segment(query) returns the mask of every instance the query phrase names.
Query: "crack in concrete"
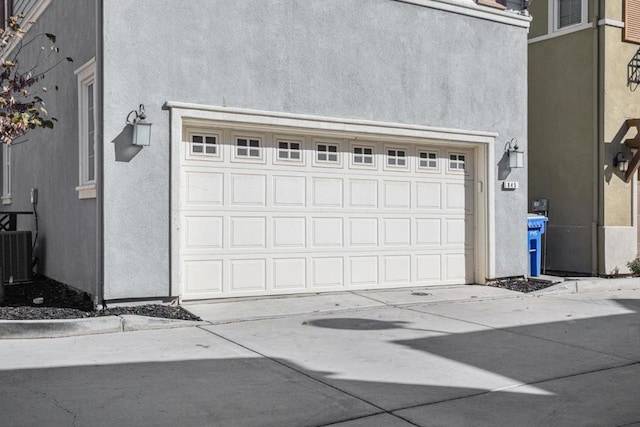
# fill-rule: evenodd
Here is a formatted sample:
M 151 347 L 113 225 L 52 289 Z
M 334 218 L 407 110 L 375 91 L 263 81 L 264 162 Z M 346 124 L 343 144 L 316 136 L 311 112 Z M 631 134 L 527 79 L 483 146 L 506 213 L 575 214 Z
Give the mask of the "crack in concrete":
M 60 409 L 67 413 L 73 417 L 71 426 L 76 427 L 77 418 L 77 414 L 72 411 L 64 406 L 55 398 L 49 395 L 45 392 L 37 390 L 34 390 L 28 387 L 23 385 L 22 388 L 32 393 L 40 396 L 48 400 L 52 401 L 55 406 Z

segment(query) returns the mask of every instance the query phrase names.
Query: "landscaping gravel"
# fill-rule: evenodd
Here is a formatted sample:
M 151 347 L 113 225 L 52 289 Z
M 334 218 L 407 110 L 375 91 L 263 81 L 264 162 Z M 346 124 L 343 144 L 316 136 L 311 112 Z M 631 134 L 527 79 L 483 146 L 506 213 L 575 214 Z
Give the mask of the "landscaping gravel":
M 502 279 L 486 283 L 488 284 L 486 285 L 501 288 L 526 293 L 532 292 L 543 289 L 549 287 L 553 285 L 551 281 L 520 278 L 508 278 L 506 279 Z
M 55 319 L 72 319 L 125 314 L 181 320 L 200 320 L 199 317 L 193 315 L 181 307 L 156 304 L 122 307 L 107 307 L 101 310 L 94 310 L 90 295 L 43 276 L 39 276 L 30 282 L 5 285 L 4 299 L 0 303 L 0 320 L 32 320 Z

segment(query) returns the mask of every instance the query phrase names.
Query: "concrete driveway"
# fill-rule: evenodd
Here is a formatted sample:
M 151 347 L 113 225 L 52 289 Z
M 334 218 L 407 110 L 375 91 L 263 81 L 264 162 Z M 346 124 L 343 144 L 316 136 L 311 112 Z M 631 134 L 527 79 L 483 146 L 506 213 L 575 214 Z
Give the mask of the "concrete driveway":
M 626 426 L 640 424 L 640 292 L 635 285 L 605 292 L 520 294 L 493 288 L 471 286 L 414 290 L 379 291 L 203 304 L 185 306 L 208 322 L 196 327 L 40 340 L 0 340 L 0 418 L 5 426 L 129 425 L 296 426 L 491 426 L 563 425 Z

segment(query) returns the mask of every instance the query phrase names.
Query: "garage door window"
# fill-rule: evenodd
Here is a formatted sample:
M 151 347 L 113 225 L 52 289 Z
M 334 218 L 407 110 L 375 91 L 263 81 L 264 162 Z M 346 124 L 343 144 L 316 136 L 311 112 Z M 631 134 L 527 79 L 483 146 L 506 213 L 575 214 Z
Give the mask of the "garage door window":
M 193 134 L 191 137 L 191 153 L 197 155 L 202 155 L 213 156 L 217 157 L 219 152 L 218 147 L 218 137 L 213 135 Z
M 279 161 L 302 163 L 301 143 L 300 141 L 277 140 L 277 157 Z
M 419 151 L 418 167 L 419 169 L 434 170 L 438 170 L 437 156 L 438 158 L 437 152 L 429 151 Z
M 459 154 L 449 154 L 449 170 L 453 171 L 457 171 L 464 172 L 465 168 L 465 155 Z
M 399 168 L 406 169 L 407 165 L 407 151 L 404 149 L 398 149 L 394 148 L 392 149 L 387 149 L 387 158 L 386 165 L 392 168 Z
M 322 163 L 332 163 L 339 164 L 338 149 L 338 145 L 332 144 L 317 144 L 316 151 L 316 158 L 317 162 Z
M 374 148 L 369 146 L 353 146 L 353 154 L 352 161 L 354 166 L 374 166 Z
M 251 159 L 260 160 L 262 157 L 261 140 L 258 138 L 236 137 L 236 158 Z

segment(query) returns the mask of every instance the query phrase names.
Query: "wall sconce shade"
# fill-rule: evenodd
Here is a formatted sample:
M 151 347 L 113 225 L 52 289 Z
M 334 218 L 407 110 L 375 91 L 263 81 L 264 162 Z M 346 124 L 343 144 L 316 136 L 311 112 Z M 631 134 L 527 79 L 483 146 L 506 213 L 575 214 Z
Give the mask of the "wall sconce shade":
M 616 166 L 620 172 L 626 172 L 628 168 L 629 162 L 628 158 L 622 152 L 618 152 L 613 160 L 613 164 L 615 168 Z
M 150 136 L 152 123 L 146 122 L 146 117 L 144 105 L 140 104 L 138 111 L 132 110 L 127 117 L 127 124 L 131 124 L 133 127 L 133 133 L 132 144 L 139 146 L 150 146 Z M 134 117 L 131 119 L 132 114 Z
M 520 151 L 518 146 L 518 142 L 516 138 L 512 138 L 507 144 L 506 150 L 508 154 L 509 160 L 509 168 L 524 168 L 524 152 Z

